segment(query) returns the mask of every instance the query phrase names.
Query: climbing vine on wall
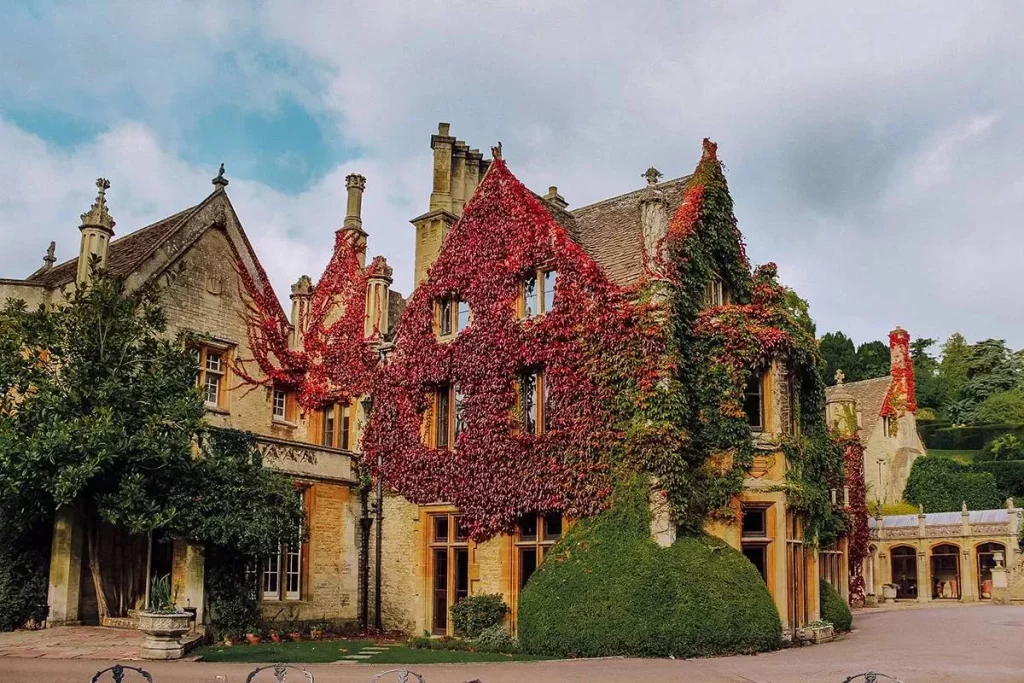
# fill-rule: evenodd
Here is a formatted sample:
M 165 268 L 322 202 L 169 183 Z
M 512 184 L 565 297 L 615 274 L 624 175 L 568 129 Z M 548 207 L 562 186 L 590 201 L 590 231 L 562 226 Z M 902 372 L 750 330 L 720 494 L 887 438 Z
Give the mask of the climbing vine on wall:
M 311 292 L 302 326 L 301 344 L 293 344 L 291 327 L 261 266 L 255 279 L 239 262 L 236 266 L 243 288 L 243 298 L 246 302 L 246 320 L 252 358 L 238 360 L 235 367 L 243 381 L 251 385 L 281 388 L 294 391 L 301 406 L 311 410 L 333 402 L 346 402 L 366 392 L 371 385 L 376 359 L 370 343 L 379 337 L 379 329 L 368 339 L 364 338 L 365 302 L 368 280 L 376 275 L 390 275 L 390 268 L 382 258 L 375 258 L 367 268 L 360 267 L 360 259 L 365 252 L 365 244 L 355 231 L 342 229 L 336 233 L 333 255 L 322 276 Z
M 609 283 L 601 270 L 498 158 L 447 239 L 439 258 L 405 310 L 394 355 L 374 384 L 375 410 L 363 444 L 371 465 L 381 456 L 380 477 L 414 503 L 447 502 L 458 505 L 478 540 L 510 529 L 520 514 L 555 510 L 574 518 L 600 511 L 622 468 L 653 473 L 682 529 L 699 532 L 710 515 L 733 515 L 731 503 L 753 461 L 755 445 L 742 403 L 748 378 L 777 364 L 789 395 L 799 396 L 792 418 L 803 426 L 791 445 L 793 461 L 787 485 L 795 507 L 805 512 L 809 538 L 831 539 L 843 528 L 844 518 L 831 501 L 830 490 L 842 484 L 842 450 L 828 437 L 823 424 L 824 391 L 815 339 L 787 312 L 773 263 L 751 272 L 715 145 L 705 140 L 704 153 L 662 243 L 662 259 L 635 288 L 625 291 Z M 550 431 L 540 436 L 521 434 L 516 425 L 517 374 L 528 368 L 543 368 L 549 391 Z M 428 392 L 449 384 L 456 385 L 466 426 L 450 450 L 426 447 L 423 426 L 430 423 Z M 558 286 L 554 309 L 540 318 L 520 322 L 515 312 L 522 277 L 540 266 L 558 269 Z M 438 341 L 434 328 L 434 303 L 451 295 L 470 303 L 473 323 L 450 342 Z M 724 304 L 708 308 L 704 289 L 717 276 L 728 295 Z M 781 442 L 761 446 L 777 452 Z
M 910 338 L 908 332 L 898 327 L 890 333 L 890 347 L 895 355 L 891 370 L 891 381 L 880 412 L 880 416 L 896 418 L 890 421 L 890 428 L 891 436 L 896 436 L 898 429 L 898 420 L 908 412 L 913 413 L 917 411 L 914 372 L 909 348 Z
M 363 444 L 371 468 L 380 454 L 383 464 L 375 473 L 408 499 L 420 503 L 443 501 L 457 504 L 477 540 L 509 530 L 519 516 L 532 511 L 557 511 L 574 518 L 598 512 L 614 484 L 612 469 L 621 448 L 624 407 L 652 389 L 659 375 L 644 359 L 658 354 L 659 330 L 649 318 L 650 307 L 632 305 L 499 159 L 495 159 L 481 186 L 445 239 L 445 248 L 405 308 L 395 351 L 374 385 L 374 413 Z M 429 393 L 447 385 L 455 385 L 465 426 L 451 450 L 425 446 L 422 429 L 429 420 Z M 547 393 L 547 431 L 541 435 L 523 434 L 516 410 L 520 372 L 542 369 Z M 540 268 L 553 268 L 558 273 L 554 305 L 545 315 L 526 320 L 517 319 L 517 300 L 524 277 Z M 472 323 L 449 342 L 435 336 L 434 303 L 452 295 L 470 304 Z
M 869 555 L 870 532 L 868 525 L 868 512 L 864 471 L 864 447 L 854 429 L 849 436 L 839 437 L 839 443 L 843 450 L 846 501 L 849 572 L 850 579 L 849 590 L 849 602 L 854 605 L 863 605 L 866 591 L 865 579 L 862 573 L 862 562 Z

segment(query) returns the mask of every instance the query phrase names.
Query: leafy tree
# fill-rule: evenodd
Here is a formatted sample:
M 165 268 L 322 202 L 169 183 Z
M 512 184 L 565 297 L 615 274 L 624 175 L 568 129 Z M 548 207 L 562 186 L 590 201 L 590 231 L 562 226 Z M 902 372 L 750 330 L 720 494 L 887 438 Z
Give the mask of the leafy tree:
M 940 374 L 940 365 L 937 359 L 928 352 L 938 341 L 933 338 L 918 338 L 911 343 L 911 355 L 916 383 L 916 398 L 919 409 L 941 410 L 948 397 L 948 383 Z M 917 417 L 921 417 L 920 410 Z
M 207 448 L 196 457 L 195 445 L 202 428 L 203 406 L 195 385 L 195 357 L 182 337 L 169 337 L 156 284 L 130 289 L 122 278 L 109 277 L 94 269 L 92 283 L 70 294 L 67 304 L 29 311 L 23 302 L 9 302 L 0 312 L 0 470 L 0 500 L 26 520 L 49 519 L 58 508 L 69 505 L 85 523 L 87 557 L 101 616 L 111 614 L 103 588 L 105 582 L 97 546 L 100 521 L 112 525 L 118 533 L 139 534 L 156 531 L 198 542 L 226 544 L 253 551 L 268 551 L 299 532 L 302 510 L 288 482 L 262 471 L 257 459 L 216 455 Z
M 1011 390 L 997 393 L 990 395 L 978 405 L 976 412 L 977 421 L 982 424 L 1000 424 L 1017 423 L 1024 424 L 1024 389 L 1016 388 Z
M 825 380 L 830 385 L 835 384 L 835 375 L 837 370 L 842 369 L 846 377 L 846 381 L 854 381 L 859 380 L 857 356 L 853 341 L 843 333 L 839 331 L 827 333 L 822 336 L 819 342 L 819 349 L 825 361 Z
M 926 457 L 915 460 L 905 487 L 903 497 L 907 502 L 923 505 L 925 512 L 942 512 L 959 511 L 964 501 L 971 510 L 993 509 L 1000 506 L 1000 497 L 994 475 L 946 458 Z
M 857 364 L 857 375 L 859 379 L 869 379 L 887 376 L 890 371 L 890 349 L 885 343 L 876 340 L 859 345 L 856 352 Z
M 980 423 L 979 406 L 992 395 L 1009 391 L 1018 386 L 1021 375 L 1021 357 L 1008 348 L 1004 340 L 987 339 L 969 347 L 964 364 L 965 381 L 960 385 L 958 400 L 949 407 L 950 415 L 958 422 L 969 424 Z
M 809 305 L 808 301 L 799 296 L 795 290 L 787 287 L 785 290 L 784 308 L 791 314 L 796 322 L 812 337 L 816 337 L 816 326 L 809 312 Z
M 967 378 L 967 364 L 970 353 L 970 347 L 966 339 L 960 332 L 951 335 L 941 347 L 942 357 L 940 364 L 939 374 L 948 385 L 948 400 L 955 401 L 960 398 L 960 391 Z

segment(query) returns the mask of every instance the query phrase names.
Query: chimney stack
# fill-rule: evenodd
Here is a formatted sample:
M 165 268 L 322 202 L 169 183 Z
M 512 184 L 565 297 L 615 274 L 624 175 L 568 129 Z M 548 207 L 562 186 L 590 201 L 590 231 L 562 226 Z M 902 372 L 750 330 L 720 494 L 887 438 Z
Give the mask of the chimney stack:
M 343 226 L 339 232 L 351 232 L 350 236 L 345 236 L 356 250 L 360 268 L 365 267 L 365 257 L 367 245 L 367 233 L 362 229 L 361 211 L 362 197 L 366 183 L 366 178 L 358 174 L 351 174 L 346 177 L 347 199 L 347 207 L 345 220 Z
M 657 272 L 657 266 L 660 262 L 659 253 L 663 240 L 667 233 L 669 221 L 668 203 L 662 191 L 657 186 L 662 175 L 656 168 L 651 167 L 641 176 L 647 179 L 647 186 L 644 190 L 639 201 L 640 217 L 643 238 L 645 267 L 650 272 Z
M 80 228 L 82 236 L 77 267 L 77 284 L 82 285 L 87 284 L 92 277 L 91 264 L 95 260 L 101 269 L 106 269 L 109 243 L 114 233 L 115 222 L 109 213 L 105 197 L 105 191 L 111 187 L 110 182 L 104 178 L 100 178 L 95 182 L 98 190 L 97 198 L 87 213 L 81 215 L 82 222 Z
M 381 341 L 388 333 L 390 288 L 393 282 L 393 270 L 383 256 L 376 256 L 370 264 L 367 282 L 367 290 L 364 335 L 366 339 Z
M 568 202 L 558 192 L 557 186 L 549 186 L 549 191 L 543 198 L 548 202 L 563 210 L 568 207 Z
M 296 283 L 292 285 L 290 298 L 292 302 L 290 321 L 292 329 L 291 344 L 292 348 L 301 348 L 308 321 L 309 305 L 313 290 L 311 278 L 307 275 L 302 275 Z

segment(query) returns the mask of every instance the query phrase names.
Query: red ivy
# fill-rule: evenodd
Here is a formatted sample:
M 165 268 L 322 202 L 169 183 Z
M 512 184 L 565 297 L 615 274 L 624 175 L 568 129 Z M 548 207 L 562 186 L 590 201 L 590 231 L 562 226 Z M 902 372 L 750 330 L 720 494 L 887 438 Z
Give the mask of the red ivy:
M 893 354 L 893 361 L 891 371 L 891 381 L 880 412 L 881 417 L 890 416 L 901 417 L 908 412 L 913 413 L 917 410 L 913 365 L 909 348 L 910 338 L 908 333 L 898 326 L 889 336 L 891 350 Z
M 847 526 L 849 571 L 850 580 L 849 600 L 852 605 L 862 605 L 865 597 L 866 585 L 862 571 L 863 561 L 869 553 L 870 533 L 868 525 L 868 513 L 864 467 L 864 446 L 855 432 L 853 435 L 837 438 L 843 450 L 844 468 L 844 482 L 847 492 L 846 508 L 848 522 Z
M 364 334 L 366 288 L 369 277 L 391 270 L 379 256 L 366 268 L 360 267 L 360 258 L 365 252 L 365 245 L 354 230 L 337 230 L 332 258 L 312 293 L 303 325 L 302 344 L 291 346 L 291 327 L 265 274 L 260 268 L 261 279 L 256 282 L 239 263 L 236 267 L 243 283 L 249 344 L 254 357 L 236 362 L 236 369 L 244 383 L 293 390 L 303 408 L 313 409 L 335 402 L 346 402 L 369 391 L 375 366 L 375 357 L 370 344 L 380 334 L 378 329 L 368 340 Z M 258 373 L 249 368 L 255 362 Z
M 495 159 L 459 222 L 451 228 L 438 258 L 404 310 L 394 352 L 374 385 L 375 409 L 362 444 L 368 465 L 393 489 L 415 503 L 447 502 L 457 505 L 477 541 L 511 529 L 521 514 L 554 510 L 578 519 L 599 512 L 612 488 L 611 451 L 624 438 L 615 408 L 623 397 L 623 376 L 641 390 L 655 387 L 659 370 L 643 360 L 660 355 L 661 330 L 644 308 L 631 304 L 499 158 Z M 451 382 L 464 398 L 465 427 L 451 450 L 426 447 L 422 435 L 429 392 Z M 515 409 L 519 372 L 542 367 L 547 388 L 548 431 L 539 436 L 520 433 Z M 518 320 L 516 303 L 523 277 L 541 267 L 558 270 L 554 307 L 542 317 Z M 453 294 L 470 305 L 473 323 L 450 341 L 438 341 L 434 329 L 434 302 Z

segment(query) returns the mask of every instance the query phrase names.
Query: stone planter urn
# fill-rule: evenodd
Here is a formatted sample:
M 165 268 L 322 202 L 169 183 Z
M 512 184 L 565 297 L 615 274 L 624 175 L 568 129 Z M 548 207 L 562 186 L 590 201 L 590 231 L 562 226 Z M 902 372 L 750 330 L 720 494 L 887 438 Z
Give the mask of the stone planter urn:
M 190 630 L 191 616 L 188 612 L 161 614 L 163 613 L 140 612 L 138 616 L 139 620 L 139 628 L 146 636 L 140 651 L 141 658 L 152 660 L 165 660 L 178 659 L 184 657 L 184 649 L 180 641 L 181 637 Z
M 796 630 L 796 640 L 801 643 L 810 644 L 816 644 L 829 642 L 835 638 L 834 628 L 832 624 L 826 623 L 818 625 L 810 625 Z
M 882 592 L 884 600 L 895 600 L 897 596 L 897 587 L 892 584 L 884 584 L 882 588 Z

